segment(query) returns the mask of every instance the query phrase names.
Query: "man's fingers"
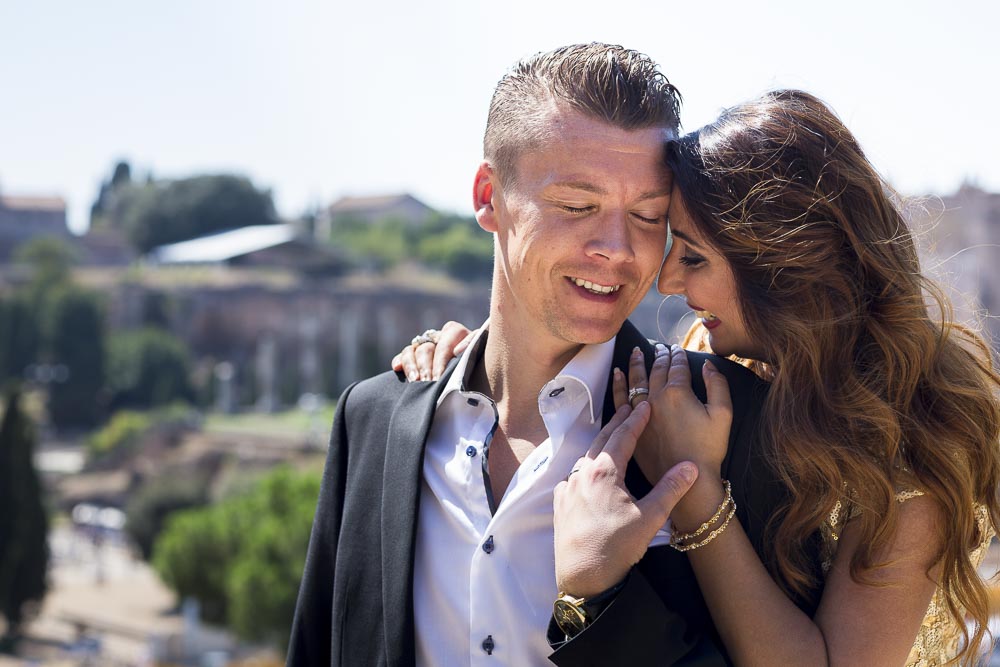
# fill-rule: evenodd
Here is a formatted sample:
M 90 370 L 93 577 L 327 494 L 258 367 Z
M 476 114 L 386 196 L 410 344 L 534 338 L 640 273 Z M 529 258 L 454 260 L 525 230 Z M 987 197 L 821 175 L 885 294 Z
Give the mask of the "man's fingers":
M 565 480 L 556 484 L 553 493 L 553 508 L 554 512 L 558 512 L 563 500 L 563 495 L 566 491 L 568 484 Z
M 616 409 L 628 403 L 627 396 L 628 388 L 626 384 L 624 373 L 618 368 L 614 368 L 612 382 L 612 390 L 615 408 Z
M 731 420 L 732 412 L 732 402 L 728 383 L 725 377 L 711 362 L 706 360 L 703 366 L 703 375 L 706 387 L 707 409 L 710 415 L 726 416 Z
M 684 387 L 690 389 L 691 379 L 691 375 L 686 353 L 679 345 L 671 345 L 670 363 L 666 382 L 666 386 L 671 387 Z
M 657 526 L 662 526 L 678 502 L 691 487 L 697 478 L 698 474 L 698 468 L 693 462 L 683 461 L 669 469 L 646 496 L 636 502 L 643 515 L 648 516 L 650 522 Z
M 610 456 L 616 468 L 623 471 L 631 458 L 636 446 L 639 437 L 648 423 L 651 411 L 648 401 L 637 402 L 635 407 L 624 421 L 614 430 L 603 450 Z
M 632 411 L 628 404 L 619 406 L 611 420 L 603 427 L 596 438 L 591 445 L 586 455 L 587 458 L 593 459 L 602 451 L 614 432 L 626 419 Z

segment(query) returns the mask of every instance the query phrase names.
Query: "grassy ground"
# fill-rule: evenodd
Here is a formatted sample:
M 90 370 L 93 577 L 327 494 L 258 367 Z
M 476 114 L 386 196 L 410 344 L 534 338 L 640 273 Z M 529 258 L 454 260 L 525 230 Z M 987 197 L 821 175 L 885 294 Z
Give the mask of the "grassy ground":
M 335 410 L 335 404 L 330 404 L 319 409 L 314 415 L 302 410 L 294 409 L 270 414 L 256 413 L 249 413 L 229 415 L 223 414 L 210 414 L 205 418 L 204 427 L 206 432 L 250 433 L 264 435 L 306 435 L 317 428 L 323 434 L 329 430 Z

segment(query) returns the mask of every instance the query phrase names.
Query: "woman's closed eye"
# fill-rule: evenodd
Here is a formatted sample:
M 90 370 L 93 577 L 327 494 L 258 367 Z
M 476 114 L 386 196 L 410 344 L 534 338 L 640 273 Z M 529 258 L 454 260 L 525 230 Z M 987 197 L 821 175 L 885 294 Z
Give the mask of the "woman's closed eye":
M 705 262 L 704 258 L 697 255 L 689 254 L 687 255 L 683 255 L 677 260 L 682 264 L 689 267 L 695 267 Z

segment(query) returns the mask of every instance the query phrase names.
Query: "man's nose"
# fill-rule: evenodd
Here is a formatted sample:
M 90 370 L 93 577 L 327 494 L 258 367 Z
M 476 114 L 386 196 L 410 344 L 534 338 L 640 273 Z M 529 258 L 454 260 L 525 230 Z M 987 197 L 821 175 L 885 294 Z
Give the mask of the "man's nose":
M 599 257 L 618 262 L 632 262 L 635 257 L 632 235 L 627 214 L 622 211 L 608 211 L 591 230 L 591 238 L 588 243 L 587 250 L 589 255 Z
M 684 294 L 684 289 L 682 268 L 678 259 L 678 252 L 675 246 L 670 248 L 662 264 L 657 281 L 657 289 L 659 293 L 664 295 L 673 294 Z

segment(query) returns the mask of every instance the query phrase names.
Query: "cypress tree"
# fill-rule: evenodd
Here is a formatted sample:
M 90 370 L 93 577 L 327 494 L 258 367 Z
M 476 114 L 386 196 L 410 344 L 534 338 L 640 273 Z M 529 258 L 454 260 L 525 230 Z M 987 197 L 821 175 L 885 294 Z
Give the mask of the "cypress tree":
M 43 503 L 42 490 L 34 463 L 34 434 L 30 421 L 20 408 L 20 397 L 17 391 L 9 392 L 0 429 L 0 613 L 6 621 L 7 641 L 17 636 L 23 624 L 40 605 L 47 588 L 46 574 L 49 554 L 47 539 L 47 518 Z
M 105 355 L 103 315 L 99 295 L 71 284 L 65 284 L 53 289 L 49 295 L 44 330 L 48 345 L 48 353 L 51 363 L 65 367 L 68 377 L 63 381 L 49 384 L 49 416 L 57 429 L 91 427 L 99 422 L 98 398 L 104 385 Z

